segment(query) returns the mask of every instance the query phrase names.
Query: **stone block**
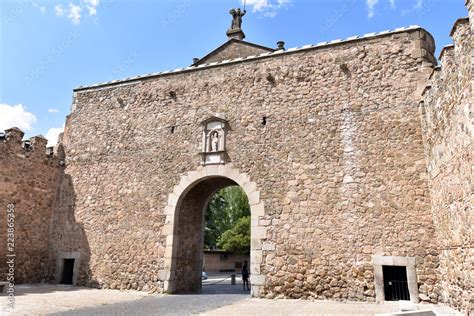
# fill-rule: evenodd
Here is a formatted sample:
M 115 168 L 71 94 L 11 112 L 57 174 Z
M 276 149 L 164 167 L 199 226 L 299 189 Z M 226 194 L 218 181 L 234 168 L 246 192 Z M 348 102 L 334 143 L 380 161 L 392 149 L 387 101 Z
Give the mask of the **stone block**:
M 251 297 L 256 298 L 260 298 L 261 288 L 261 286 L 251 284 Z
M 169 235 L 173 234 L 173 228 L 174 228 L 172 224 L 165 224 L 162 229 L 162 235 Z
M 263 243 L 262 246 L 262 250 L 267 251 L 274 251 L 276 249 L 276 245 L 273 243 Z
M 260 250 L 262 249 L 262 240 L 258 238 L 252 238 L 251 241 L 251 249 Z
M 264 203 L 262 200 L 261 202 L 257 204 L 251 205 L 251 210 L 252 216 L 258 217 L 259 216 L 264 216 Z
M 164 215 L 174 215 L 175 213 L 176 206 L 174 205 L 167 205 L 166 207 L 165 205 L 164 211 Z
M 250 277 L 250 284 L 251 282 L 252 286 L 254 285 L 265 285 L 265 275 L 252 274 Z
M 257 239 L 265 239 L 267 236 L 267 228 L 263 227 L 251 227 L 251 237 Z
M 248 197 L 249 203 L 251 206 L 256 205 L 260 202 L 260 195 L 259 191 L 254 191 L 247 195 L 249 196 Z
M 250 274 L 260 274 L 261 272 L 260 264 L 251 264 L 250 267 Z
M 169 194 L 168 199 L 168 205 L 172 206 L 173 205 L 177 205 L 177 203 L 179 198 L 180 197 L 174 194 Z
M 258 264 L 258 265 L 262 263 L 263 255 L 262 250 L 251 250 L 250 257 L 251 263 L 254 264 Z

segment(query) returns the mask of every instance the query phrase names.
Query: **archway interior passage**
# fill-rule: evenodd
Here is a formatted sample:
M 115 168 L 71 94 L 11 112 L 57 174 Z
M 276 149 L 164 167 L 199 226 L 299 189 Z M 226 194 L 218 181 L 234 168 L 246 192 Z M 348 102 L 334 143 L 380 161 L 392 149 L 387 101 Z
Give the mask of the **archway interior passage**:
M 176 210 L 175 219 L 174 234 L 177 240 L 177 247 L 174 261 L 175 281 L 174 293 L 195 293 L 201 291 L 202 283 L 201 279 L 202 275 L 203 261 L 204 235 L 205 211 L 212 196 L 221 189 L 230 186 L 239 186 L 236 182 L 228 178 L 220 176 L 214 176 L 202 180 L 183 193 L 178 202 Z

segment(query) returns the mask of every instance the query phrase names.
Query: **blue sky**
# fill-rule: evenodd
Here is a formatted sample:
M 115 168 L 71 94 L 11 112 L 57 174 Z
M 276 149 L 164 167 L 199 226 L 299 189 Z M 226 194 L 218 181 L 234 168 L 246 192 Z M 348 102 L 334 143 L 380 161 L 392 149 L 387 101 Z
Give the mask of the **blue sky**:
M 244 7 L 241 0 L 74 0 L 22 1 L 2 0 L 0 4 L 0 131 L 15 124 L 25 131 L 27 137 L 42 134 L 53 140 L 63 125 L 72 101 L 72 91 L 74 87 L 186 66 L 191 63 L 193 57 L 201 57 L 226 41 L 225 32 L 232 21 L 228 12 L 231 7 Z M 246 40 L 275 48 L 277 40 L 285 40 L 287 48 L 417 24 L 428 30 L 436 39 L 438 53 L 443 46 L 451 43 L 449 32 L 456 18 L 468 16 L 462 0 L 247 0 L 243 28 L 247 36 Z

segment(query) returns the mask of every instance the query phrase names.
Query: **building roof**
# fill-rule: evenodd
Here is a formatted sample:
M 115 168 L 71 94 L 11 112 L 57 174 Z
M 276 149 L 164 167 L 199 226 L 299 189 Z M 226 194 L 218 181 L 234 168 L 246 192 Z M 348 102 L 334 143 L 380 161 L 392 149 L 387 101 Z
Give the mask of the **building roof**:
M 188 72 L 230 64 L 234 64 L 244 62 L 260 59 L 310 50 L 326 48 L 343 44 L 372 39 L 409 31 L 418 30 L 423 30 L 419 25 L 412 25 L 411 26 L 398 28 L 384 31 L 365 34 L 361 36 L 354 36 L 343 39 L 336 39 L 329 42 L 322 42 L 315 44 L 303 45 L 305 46 L 290 48 L 285 51 L 281 50 L 276 50 L 272 52 L 268 52 L 243 58 L 243 57 L 206 64 L 200 64 L 196 66 L 192 65 L 184 68 L 180 68 L 153 73 L 117 80 L 85 86 L 80 86 L 72 90 L 75 92 L 90 89 L 99 88 L 130 83 L 140 81 L 140 80 L 171 75 Z M 249 43 L 256 46 L 258 44 Z
M 234 45 L 244 46 L 251 48 L 255 48 L 262 51 L 262 53 L 265 52 L 273 52 L 276 50 L 271 48 L 260 45 L 253 43 L 241 40 L 235 38 L 231 38 L 226 42 L 203 57 L 196 62 L 191 65 L 192 66 L 197 66 L 202 64 L 206 64 L 206 61 L 217 55 L 217 54 L 226 50 L 229 46 Z M 235 58 L 242 57 L 244 56 L 239 56 Z

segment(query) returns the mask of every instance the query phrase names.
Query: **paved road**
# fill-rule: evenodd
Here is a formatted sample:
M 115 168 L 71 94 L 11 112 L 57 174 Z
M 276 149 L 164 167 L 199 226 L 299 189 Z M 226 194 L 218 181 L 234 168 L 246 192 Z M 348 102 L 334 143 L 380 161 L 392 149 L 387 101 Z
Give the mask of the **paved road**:
M 240 281 L 237 285 L 230 285 L 229 279 L 221 282 L 222 278 L 211 278 L 203 282 L 203 288 L 202 293 L 197 294 L 175 295 L 166 295 L 154 297 L 148 297 L 138 300 L 82 309 L 52 314 L 50 315 L 65 315 L 69 316 L 78 315 L 139 315 L 158 315 L 162 316 L 169 315 L 190 315 L 199 313 L 235 303 L 250 298 L 250 293 L 247 291 L 243 291 Z M 220 282 L 216 284 L 213 283 Z

